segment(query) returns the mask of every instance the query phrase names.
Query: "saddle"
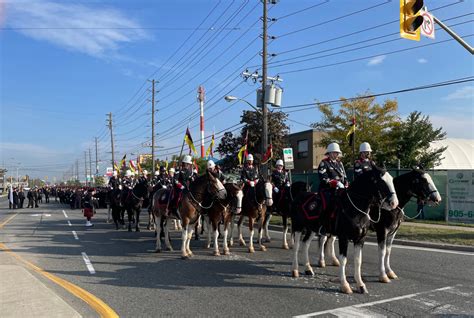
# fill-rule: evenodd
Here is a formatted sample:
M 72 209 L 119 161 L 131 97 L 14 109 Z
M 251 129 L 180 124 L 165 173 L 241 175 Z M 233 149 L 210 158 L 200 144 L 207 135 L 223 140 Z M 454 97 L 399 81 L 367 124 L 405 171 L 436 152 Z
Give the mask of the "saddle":
M 319 193 L 315 193 L 307 194 L 304 198 L 301 207 L 304 217 L 308 220 L 315 220 L 323 218 L 335 219 L 336 213 L 336 205 L 334 202 L 336 198 L 332 198 L 333 194 L 331 191 L 322 189 Z

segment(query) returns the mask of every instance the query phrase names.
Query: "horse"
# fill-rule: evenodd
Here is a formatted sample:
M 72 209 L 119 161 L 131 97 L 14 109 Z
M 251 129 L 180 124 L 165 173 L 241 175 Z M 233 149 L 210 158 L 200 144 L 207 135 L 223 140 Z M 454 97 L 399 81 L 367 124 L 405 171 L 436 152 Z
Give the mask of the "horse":
M 259 219 L 258 243 L 261 251 L 266 251 L 266 247 L 262 244 L 263 224 L 264 218 L 267 208 L 273 206 L 272 191 L 272 185 L 268 178 L 266 181 L 260 181 L 254 186 L 246 185 L 244 188 L 244 197 L 242 203 L 242 210 L 237 224 L 238 228 L 239 242 L 241 246 L 247 246 L 242 235 L 242 231 L 241 227 L 244 217 L 248 217 L 249 221 L 249 228 L 250 234 L 248 252 L 250 253 L 254 253 L 253 239 L 254 231 L 254 222 Z M 258 179 L 263 180 L 263 177 Z
M 203 175 L 197 177 L 194 181 L 190 183 L 189 188 L 184 190 L 181 199 L 178 204 L 177 211 L 182 222 L 182 238 L 181 255 L 182 259 L 187 259 L 193 256 L 190 246 L 190 242 L 194 229 L 194 225 L 200 217 L 202 210 L 211 208 L 216 199 L 223 200 L 227 197 L 226 189 L 219 179 L 215 177 L 208 171 Z M 155 219 L 155 227 L 157 232 L 156 239 L 156 247 L 155 252 L 161 252 L 161 238 L 160 240 L 161 229 L 160 225 L 163 218 L 165 221 L 164 227 L 165 237 L 165 243 L 167 250 L 173 250 L 169 241 L 168 228 L 166 222 L 167 219 L 176 217 L 168 215 L 167 208 L 168 210 L 167 198 L 170 194 L 170 189 L 160 189 L 153 195 L 153 205 L 152 209 Z
M 110 189 L 108 193 L 109 202 L 112 214 L 112 218 L 117 230 L 118 230 L 120 224 L 124 225 L 124 210 L 122 206 L 121 205 L 121 191 L 117 189 Z
M 128 231 L 131 232 L 132 230 L 132 220 L 135 219 L 135 228 L 136 232 L 140 232 L 139 220 L 140 214 L 141 209 L 143 204 L 143 200 L 148 196 L 148 190 L 146 182 L 139 182 L 131 189 L 126 188 L 121 191 L 125 194 L 121 197 L 123 198 L 122 205 L 125 210 L 127 210 L 128 218 Z
M 271 241 L 268 228 L 272 214 L 273 213 L 282 216 L 283 230 L 283 238 L 282 249 L 288 250 L 289 246 L 287 241 L 288 225 L 288 219 L 290 218 L 291 208 L 291 204 L 293 200 L 298 194 L 303 192 L 308 191 L 308 186 L 306 182 L 300 181 L 292 183 L 290 187 L 285 187 L 279 191 L 279 194 L 275 196 L 274 201 L 270 213 L 266 213 L 264 223 L 264 235 L 268 243 Z
M 348 188 L 339 190 L 336 194 L 336 205 L 334 211 L 325 211 L 324 217 L 314 216 L 308 217 L 308 213 L 303 207 L 308 206 L 319 205 L 325 199 L 312 193 L 303 193 L 295 200 L 292 206 L 292 230 L 295 240 L 292 268 L 292 277 L 298 277 L 298 253 L 301 236 L 304 232 L 303 244 L 305 273 L 311 275 L 315 274 L 309 262 L 308 252 L 310 243 L 316 234 L 323 228 L 339 238 L 339 260 L 341 264 L 339 273 L 340 279 L 340 288 L 343 293 L 351 294 L 352 290 L 346 279 L 345 268 L 347 261 L 348 241 L 352 240 L 354 244 L 354 277 L 361 293 L 368 292 L 362 280 L 361 274 L 362 249 L 371 221 L 369 211 L 372 204 L 376 202 L 381 206 L 391 209 L 398 207 L 398 200 L 395 190 L 392 177 L 385 170 L 374 166 L 372 170 L 365 172 L 350 184 Z M 329 220 L 325 219 L 331 213 Z
M 227 256 L 230 252 L 227 243 L 228 233 L 228 229 L 234 215 L 233 210 L 238 214 L 241 212 L 242 207 L 243 191 L 242 193 L 243 186 L 235 183 L 225 183 L 224 186 L 228 196 L 223 200 L 217 200 L 212 207 L 206 210 L 208 223 L 208 238 L 206 247 L 210 249 L 211 241 L 211 233 L 210 226 L 212 223 L 212 232 L 214 235 L 214 256 L 218 256 L 220 255 L 218 243 L 219 229 L 219 224 L 222 220 L 224 226 L 223 249 L 223 254 Z

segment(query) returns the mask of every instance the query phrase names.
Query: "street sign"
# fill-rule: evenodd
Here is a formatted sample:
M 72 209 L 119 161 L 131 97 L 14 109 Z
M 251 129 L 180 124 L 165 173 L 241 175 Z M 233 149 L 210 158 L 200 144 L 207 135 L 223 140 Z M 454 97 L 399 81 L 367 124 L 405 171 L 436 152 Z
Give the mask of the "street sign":
M 107 176 L 111 177 L 113 174 L 113 168 L 111 167 L 107 167 L 106 170 L 106 176 Z
M 421 14 L 424 20 L 420 28 L 421 30 L 421 34 L 432 39 L 435 39 L 435 25 L 433 16 L 428 12 L 426 11 L 422 11 Z
M 283 151 L 283 159 L 285 164 L 285 168 L 288 169 L 294 169 L 293 155 L 293 151 L 292 148 L 284 148 Z

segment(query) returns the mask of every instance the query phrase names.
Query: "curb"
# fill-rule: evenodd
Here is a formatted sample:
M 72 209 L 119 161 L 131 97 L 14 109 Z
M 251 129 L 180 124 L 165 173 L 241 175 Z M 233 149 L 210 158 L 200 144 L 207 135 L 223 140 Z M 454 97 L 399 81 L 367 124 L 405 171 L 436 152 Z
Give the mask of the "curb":
M 393 244 L 418 247 L 428 248 L 444 250 L 456 251 L 469 252 L 474 253 L 474 247 L 472 246 L 455 245 L 449 244 L 438 243 L 418 241 L 404 240 L 400 240 L 395 237 Z M 269 225 L 270 230 L 282 232 L 282 227 L 275 225 Z M 377 243 L 376 237 L 367 236 L 366 241 L 369 242 Z

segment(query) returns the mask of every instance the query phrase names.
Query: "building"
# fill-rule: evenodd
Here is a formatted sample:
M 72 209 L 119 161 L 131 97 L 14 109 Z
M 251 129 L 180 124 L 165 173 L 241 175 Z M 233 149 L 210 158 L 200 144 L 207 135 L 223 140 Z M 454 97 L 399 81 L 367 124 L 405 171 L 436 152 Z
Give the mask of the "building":
M 318 146 L 325 133 L 314 129 L 312 129 L 291 134 L 288 135 L 288 144 L 293 150 L 294 164 L 294 168 L 293 172 L 298 173 L 306 173 L 316 171 L 320 162 L 324 157 L 326 148 Z

